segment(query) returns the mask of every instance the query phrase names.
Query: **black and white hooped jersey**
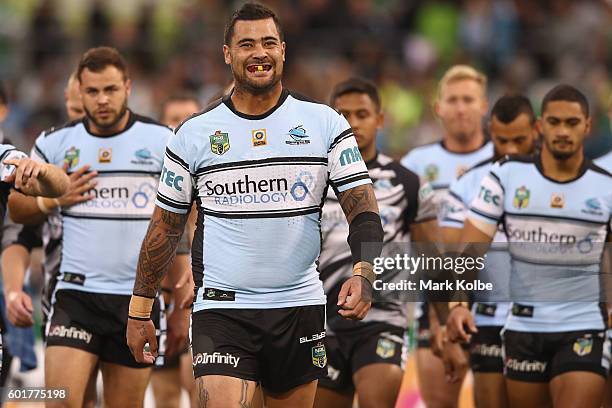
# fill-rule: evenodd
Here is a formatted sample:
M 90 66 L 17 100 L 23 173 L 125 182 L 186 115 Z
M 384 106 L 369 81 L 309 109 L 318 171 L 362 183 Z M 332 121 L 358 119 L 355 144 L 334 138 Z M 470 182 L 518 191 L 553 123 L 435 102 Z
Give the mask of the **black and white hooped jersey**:
M 443 142 L 437 142 L 415 148 L 402 158 L 401 164 L 421 177 L 421 178 L 430 183 L 435 192 L 434 202 L 439 207 L 451 183 L 474 165 L 493 156 L 493 146 L 491 142 L 487 142 L 483 146 L 476 150 L 468 153 L 455 153 L 446 149 Z
M 488 251 L 485 263 L 485 267 L 478 276 L 484 281 L 493 283 L 494 290 L 486 293 L 483 299 L 475 299 L 473 309 L 476 326 L 504 326 L 511 304 L 507 301 L 510 295 L 509 291 L 510 275 L 510 256 L 505 245 L 507 241 L 501 222 L 493 240 L 494 244 Z M 438 219 L 441 227 L 462 229 L 469 211 L 470 205 L 475 198 L 479 195 L 481 182 L 489 173 L 495 162 L 493 157 L 477 164 L 451 183 L 448 193 L 443 199 L 438 214 Z
M 471 205 L 469 216 L 472 222 L 496 225 L 503 220 L 512 259 L 510 287 L 512 299 L 515 302 L 505 328 L 518 331 L 537 332 L 552 332 L 594 329 L 599 330 L 607 326 L 600 303 L 601 258 L 605 242 L 610 231 L 612 219 L 612 175 L 586 159 L 577 178 L 562 183 L 544 176 L 540 156 L 524 158 L 509 158 L 496 163 L 481 183 L 480 192 Z
M 33 158 L 61 167 L 70 173 L 88 163 L 99 175 L 94 179 L 98 184 L 88 193 L 94 195 L 93 199 L 61 210 L 63 233 L 60 273 L 57 289 L 71 289 L 99 293 L 128 295 L 132 293 L 140 247 L 154 209 L 155 195 L 160 174 L 165 146 L 172 135 L 170 129 L 150 119 L 129 112 L 129 122 L 122 132 L 108 136 L 98 136 L 90 133 L 87 119 L 71 122 L 62 127 L 44 132 L 36 141 L 32 151 Z
M 194 279 L 198 288 L 194 311 L 215 308 L 275 308 L 325 304 L 325 297 L 315 262 L 319 255 L 321 242 L 320 219 L 323 202 L 329 183 L 340 192 L 371 182 L 348 122 L 339 114 L 328 106 L 310 101 L 284 89 L 276 106 L 262 115 L 248 115 L 235 110 L 230 95 L 214 103 L 201 113 L 191 117 L 178 128 L 167 149 L 156 204 L 165 210 L 186 214 L 195 198 L 199 216 L 192 251 Z M 206 233 L 201 232 L 205 223 Z
M 8 198 L 10 190 L 13 186 L 13 183 L 7 183 L 5 180 L 14 173 L 16 169 L 14 165 L 8 165 L 4 164 L 4 161 L 10 159 L 19 159 L 27 157 L 26 154 L 18 150 L 14 146 L 7 144 L 0 144 L 0 220 L 4 220 L 6 214 Z
M 433 202 L 433 191 L 428 183 L 422 183 L 417 175 L 379 152 L 374 160 L 366 163 L 374 188 L 384 232 L 384 243 L 409 241 L 409 228 L 414 223 L 429 221 L 436 218 L 435 208 Z M 352 262 L 351 251 L 347 241 L 349 225 L 336 195 L 333 191 L 329 191 L 322 212 L 321 227 L 323 240 L 319 262 L 320 275 L 328 300 L 328 327 L 333 330 L 355 322 L 348 322 L 336 313 L 337 308 L 336 303 L 340 289 L 345 280 L 352 276 Z M 406 327 L 408 323 L 406 303 L 397 301 L 375 302 L 363 322 L 381 321 L 400 327 Z

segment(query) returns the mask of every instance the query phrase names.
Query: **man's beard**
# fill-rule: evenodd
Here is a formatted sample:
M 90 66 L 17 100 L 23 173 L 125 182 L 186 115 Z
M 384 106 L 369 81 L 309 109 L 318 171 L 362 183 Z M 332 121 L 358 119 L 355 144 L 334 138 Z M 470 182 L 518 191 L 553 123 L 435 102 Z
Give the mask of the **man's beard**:
M 232 69 L 234 78 L 235 88 L 243 90 L 251 94 L 256 95 L 262 95 L 267 93 L 275 87 L 279 83 L 281 79 L 281 75 L 276 75 L 276 65 L 273 65 L 272 70 L 274 70 L 274 74 L 270 82 L 262 84 L 260 83 L 256 83 L 248 79 L 247 74 L 241 75 L 237 75 L 236 72 Z
M 118 113 L 115 118 L 111 122 L 107 123 L 102 123 L 98 122 L 88 109 L 84 107 L 85 112 L 87 117 L 89 121 L 93 122 L 98 128 L 103 129 L 110 129 L 114 127 L 121 121 L 125 114 L 127 110 L 127 97 L 123 103 Z
M 577 152 L 577 150 L 571 151 L 559 151 L 554 148 L 554 143 L 549 143 L 545 142 L 547 148 L 553 157 L 557 160 L 564 161 L 569 159 L 573 157 Z

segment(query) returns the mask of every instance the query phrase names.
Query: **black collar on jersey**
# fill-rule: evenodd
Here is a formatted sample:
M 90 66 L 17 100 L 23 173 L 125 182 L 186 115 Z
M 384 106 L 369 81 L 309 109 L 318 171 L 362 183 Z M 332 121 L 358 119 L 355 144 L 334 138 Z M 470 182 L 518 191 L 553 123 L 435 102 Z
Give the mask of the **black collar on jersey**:
M 123 133 L 133 126 L 136 121 L 136 115 L 134 115 L 130 109 L 127 110 L 128 116 L 128 121 L 124 129 L 114 133 L 106 135 L 99 135 L 92 132 L 89 126 L 89 121 L 86 115 L 82 120 L 83 124 L 88 134 L 94 137 L 105 138 L 116 136 Z
M 443 139 L 439 143 L 443 149 L 449 153 L 457 155 L 465 155 L 473 153 L 481 149 L 487 145 L 488 142 L 489 144 L 489 139 L 484 134 L 483 143 L 475 149 L 471 151 L 465 152 L 453 152 L 447 149 L 447 148 Z
M 373 168 L 378 166 L 378 159 L 379 153 L 377 150 L 376 153 L 373 159 L 370 160 L 365 162 L 366 166 L 368 169 Z
M 233 89 L 229 94 L 223 97 L 223 102 L 233 113 L 242 118 L 250 120 L 260 120 L 264 119 L 270 115 L 282 105 L 289 96 L 289 91 L 285 88 L 283 88 L 279 99 L 275 105 L 270 109 L 262 114 L 255 115 L 251 115 L 240 112 L 236 109 L 231 99 L 231 97 L 234 91 Z
M 541 157 L 541 153 L 534 156 L 534 160 L 536 167 L 542 176 L 546 179 L 554 183 L 561 184 L 565 184 L 570 183 L 577 180 L 581 178 L 591 166 L 591 161 L 585 156 L 583 156 L 583 160 L 580 167 L 578 174 L 574 178 L 564 181 L 559 181 L 551 178 L 545 175 L 542 163 Z

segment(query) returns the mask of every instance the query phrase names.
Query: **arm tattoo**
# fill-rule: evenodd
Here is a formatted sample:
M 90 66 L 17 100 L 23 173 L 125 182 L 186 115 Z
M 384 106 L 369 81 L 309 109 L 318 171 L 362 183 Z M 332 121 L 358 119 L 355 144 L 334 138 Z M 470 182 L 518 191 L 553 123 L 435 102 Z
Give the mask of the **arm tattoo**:
M 210 397 L 209 396 L 209 392 L 205 387 L 203 381 L 203 379 L 198 379 L 197 382 L 198 393 L 200 406 L 202 408 L 207 408 Z
M 177 246 L 183 232 L 188 216 L 188 214 L 178 214 L 156 207 L 148 228 L 146 235 L 142 244 L 138 262 L 136 279 L 133 292 L 134 294 L 143 296 L 152 297 L 156 296 L 161 280 L 168 268 L 174 261 Z
M 240 408 L 252 408 L 252 405 L 250 401 L 248 401 L 248 391 L 249 383 L 245 380 L 241 380 L 241 395 L 239 405 Z
M 349 189 L 343 192 L 339 193 L 338 197 L 341 206 L 349 223 L 359 214 L 363 212 L 373 212 L 378 213 L 378 207 L 372 184 L 366 184 Z

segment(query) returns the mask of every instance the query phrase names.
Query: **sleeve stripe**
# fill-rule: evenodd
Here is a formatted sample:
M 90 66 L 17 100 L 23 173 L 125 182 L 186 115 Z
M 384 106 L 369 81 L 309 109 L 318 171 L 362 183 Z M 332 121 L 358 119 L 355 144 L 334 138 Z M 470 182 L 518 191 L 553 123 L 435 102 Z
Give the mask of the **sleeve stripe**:
M 452 224 L 457 226 L 462 227 L 464 223 L 461 221 L 447 217 L 444 217 L 441 221 L 440 226 L 445 227 L 443 226 L 447 226 L 443 224 Z
M 162 196 L 165 200 L 175 203 L 175 204 L 180 206 L 181 205 L 185 205 L 186 203 L 176 200 L 167 196 L 160 192 L 158 192 L 158 195 Z
M 367 175 L 362 175 L 349 179 L 338 182 L 339 181 L 332 181 L 332 182 L 336 187 L 340 187 L 347 184 L 362 180 L 368 180 L 370 179 L 369 175 L 365 174 Z
M 490 176 L 495 180 L 501 189 L 504 194 L 505 194 L 505 190 L 502 184 L 500 179 L 497 175 L 492 172 L 489 172 Z
M 451 196 L 460 202 L 464 204 L 463 199 L 457 194 L 451 190 L 449 190 L 449 195 Z
M 189 172 L 189 168 L 188 164 L 177 155 L 174 153 L 168 148 L 166 148 L 166 156 L 170 159 L 178 164 L 182 167 L 188 172 Z
M 337 179 L 332 180 L 333 182 L 338 183 L 351 178 L 358 176 L 364 175 L 368 175 L 369 177 L 369 173 L 366 171 L 361 171 L 363 172 L 353 173 L 348 175 Z
M 488 219 L 497 223 L 499 221 L 499 217 L 496 217 L 492 215 L 488 214 L 474 208 L 471 208 L 470 211 L 478 215 Z
M 39 145 L 34 144 L 34 149 L 35 151 L 45 162 L 50 163 L 50 162 L 43 152 L 42 151 L 38 146 Z
M 160 193 L 158 193 L 157 198 L 157 200 L 164 204 L 177 209 L 185 210 L 189 210 L 192 206 L 189 204 L 181 204 L 177 203 L 170 199 L 164 196 Z
M 337 136 L 331 144 L 327 152 L 331 152 L 335 147 L 337 145 L 344 140 L 349 137 L 353 136 L 353 133 L 351 128 L 349 128 L 344 131 Z
M 5 151 L 4 151 L 0 157 L 0 161 L 4 160 L 9 153 L 13 151 L 16 151 L 16 149 L 14 148 L 10 149 L 9 149 Z

